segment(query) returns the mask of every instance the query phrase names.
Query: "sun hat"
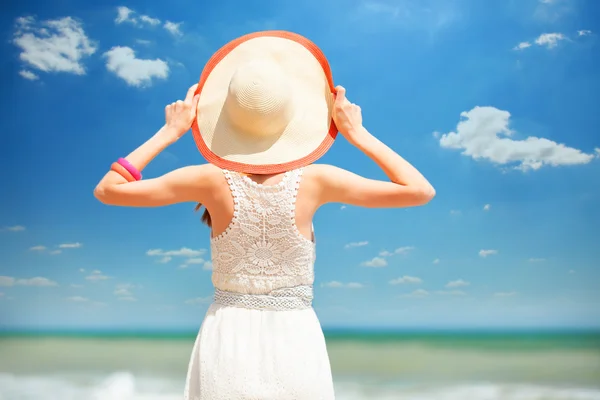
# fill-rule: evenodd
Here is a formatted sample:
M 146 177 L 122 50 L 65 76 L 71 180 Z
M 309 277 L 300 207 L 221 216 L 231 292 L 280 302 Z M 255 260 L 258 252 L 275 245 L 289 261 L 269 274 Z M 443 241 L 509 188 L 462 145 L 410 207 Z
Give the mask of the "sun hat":
M 335 93 L 330 66 L 322 51 L 308 39 L 295 33 L 284 31 L 263 31 L 245 35 L 226 44 L 211 57 L 203 69 L 196 92 L 199 96 L 197 115 L 192 124 L 193 137 L 199 150 L 207 161 L 223 169 L 250 174 L 274 174 L 305 166 L 314 162 L 325 154 L 332 144 L 338 132 L 332 119 L 332 111 Z

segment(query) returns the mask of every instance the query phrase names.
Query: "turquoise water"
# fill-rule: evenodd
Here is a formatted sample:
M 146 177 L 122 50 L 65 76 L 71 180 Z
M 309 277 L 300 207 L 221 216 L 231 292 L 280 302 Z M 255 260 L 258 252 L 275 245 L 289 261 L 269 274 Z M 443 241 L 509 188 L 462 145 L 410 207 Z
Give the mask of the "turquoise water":
M 451 332 L 407 333 L 341 332 L 326 333 L 338 400 L 381 399 L 446 400 L 600 400 L 600 333 L 586 332 L 503 332 Z M 196 333 L 170 334 L 106 333 L 70 333 L 0 333 L 0 400 L 88 400 L 181 400 L 187 364 Z

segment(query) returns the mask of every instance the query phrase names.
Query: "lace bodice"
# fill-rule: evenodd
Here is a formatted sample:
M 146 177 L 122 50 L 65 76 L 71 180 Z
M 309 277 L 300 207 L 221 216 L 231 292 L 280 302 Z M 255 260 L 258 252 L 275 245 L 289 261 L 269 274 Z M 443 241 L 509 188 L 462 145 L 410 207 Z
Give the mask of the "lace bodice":
M 215 288 L 226 291 L 253 294 L 267 294 L 277 289 L 313 284 L 314 276 L 315 244 L 300 233 L 295 225 L 295 203 L 303 169 L 296 169 L 285 173 L 281 181 L 274 185 L 263 185 L 255 182 L 246 176 L 230 171 L 224 171 L 234 202 L 234 212 L 232 220 L 226 231 L 211 240 L 211 248 L 213 268 L 212 281 Z

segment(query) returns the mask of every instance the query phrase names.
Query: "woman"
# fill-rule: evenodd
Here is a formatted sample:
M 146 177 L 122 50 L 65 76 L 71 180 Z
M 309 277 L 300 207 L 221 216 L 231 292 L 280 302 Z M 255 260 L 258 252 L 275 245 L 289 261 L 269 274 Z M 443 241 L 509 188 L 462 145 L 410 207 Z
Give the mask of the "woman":
M 342 203 L 365 207 L 405 207 L 422 205 L 434 198 L 434 189 L 414 167 L 363 128 L 360 108 L 347 100 L 343 86 L 334 87 L 329 66 L 321 51 L 307 39 L 289 32 L 271 31 L 246 35 L 224 46 L 208 61 L 198 85 L 191 86 L 185 98 L 166 107 L 166 123 L 154 136 L 124 159 L 119 159 L 96 187 L 95 196 L 105 204 L 135 207 L 155 207 L 192 201 L 206 207 L 203 219 L 211 228 L 212 281 L 215 287 L 215 302 L 209 307 L 192 351 L 185 390 L 185 400 L 248 399 L 269 399 L 326 400 L 335 399 L 329 361 L 322 329 L 312 307 L 313 264 L 316 255 L 312 219 L 318 207 L 328 203 Z M 313 164 L 331 145 L 338 131 L 382 168 L 390 181 L 371 180 L 333 166 Z M 163 150 L 186 133 L 191 128 L 199 150 L 209 163 L 181 168 L 154 179 L 142 180 L 140 171 Z

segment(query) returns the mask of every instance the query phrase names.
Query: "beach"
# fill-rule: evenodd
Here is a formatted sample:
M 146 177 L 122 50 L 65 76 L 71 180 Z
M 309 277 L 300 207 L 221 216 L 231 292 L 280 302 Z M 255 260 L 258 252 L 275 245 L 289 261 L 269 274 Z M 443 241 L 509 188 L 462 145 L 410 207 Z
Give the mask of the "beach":
M 336 398 L 342 400 L 380 399 L 385 400 L 600 400 L 600 334 L 592 332 L 503 332 L 422 332 L 416 333 L 329 331 L 326 335 L 335 383 Z M 186 371 L 195 333 L 125 333 L 121 332 L 83 333 L 13 333 L 0 335 L 0 400 L 181 400 Z

